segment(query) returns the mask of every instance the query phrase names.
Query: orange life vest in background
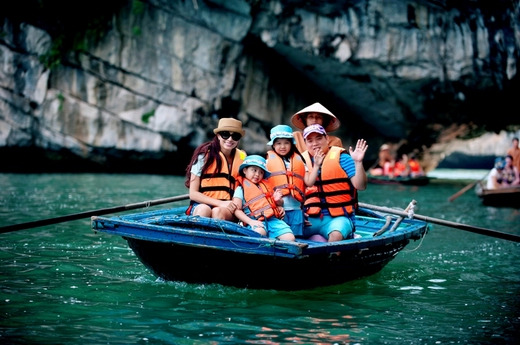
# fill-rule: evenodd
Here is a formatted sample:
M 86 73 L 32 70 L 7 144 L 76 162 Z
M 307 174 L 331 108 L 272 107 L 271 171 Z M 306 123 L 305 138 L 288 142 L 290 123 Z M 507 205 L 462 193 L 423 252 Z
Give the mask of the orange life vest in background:
M 421 168 L 419 162 L 413 159 L 410 159 L 408 163 L 410 167 L 410 171 L 413 173 L 417 173 L 416 174 L 421 172 Z
M 271 174 L 269 177 L 269 182 L 273 189 L 274 190 L 281 188 L 283 196 L 290 195 L 302 203 L 304 199 L 305 182 L 304 184 L 305 166 L 301 156 L 295 153 L 290 158 L 290 168 L 287 170 L 284 160 L 275 152 L 270 149 L 267 153 L 267 167 Z
M 402 176 L 403 173 L 406 172 L 407 168 L 405 164 L 400 161 L 397 161 L 395 164 L 393 174 L 396 177 Z
M 243 189 L 245 203 L 242 207 L 243 209 L 248 207 L 250 211 L 249 218 L 255 219 L 263 221 L 264 220 L 272 217 L 281 218 L 278 208 L 272 196 L 270 185 L 264 179 L 256 185 L 246 178 L 239 177 L 239 181 Z
M 236 180 L 239 175 L 238 172 L 239 167 L 245 158 L 246 156 L 245 152 L 236 148 L 234 157 L 231 163 L 231 171 L 230 173 L 225 155 L 221 151 L 219 153 L 222 164 L 220 173 L 215 173 L 217 168 L 217 164 L 216 160 L 210 165 L 206 171 L 203 171 L 201 178 L 201 184 L 199 190 L 203 194 L 215 199 L 224 200 L 231 200 L 237 184 Z
M 354 214 L 357 203 L 357 192 L 347 174 L 342 168 L 340 164 L 340 154 L 346 150 L 339 147 L 331 146 L 324 160 L 314 187 L 310 187 L 306 193 L 307 198 L 304 204 L 304 209 L 308 215 L 318 215 L 322 208 L 327 208 L 331 216 L 348 216 Z M 308 151 L 304 151 L 303 155 L 308 165 L 310 171 L 312 168 L 312 162 Z M 324 205 L 320 202 L 325 199 Z

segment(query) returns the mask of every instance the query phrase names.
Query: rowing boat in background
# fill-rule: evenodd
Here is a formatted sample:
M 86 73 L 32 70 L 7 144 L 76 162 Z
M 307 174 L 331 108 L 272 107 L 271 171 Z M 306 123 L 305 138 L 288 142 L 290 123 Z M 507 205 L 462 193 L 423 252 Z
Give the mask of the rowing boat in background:
M 403 185 L 424 186 L 428 184 L 433 177 L 425 176 L 410 177 L 412 176 L 404 177 L 378 176 L 367 174 L 368 179 L 368 183 L 379 184 L 389 185 L 388 184 L 394 185 L 399 184 Z
M 520 208 L 520 186 L 507 187 L 503 188 L 495 189 L 485 189 L 485 181 L 482 181 L 475 186 L 475 192 L 485 206 L 502 207 Z

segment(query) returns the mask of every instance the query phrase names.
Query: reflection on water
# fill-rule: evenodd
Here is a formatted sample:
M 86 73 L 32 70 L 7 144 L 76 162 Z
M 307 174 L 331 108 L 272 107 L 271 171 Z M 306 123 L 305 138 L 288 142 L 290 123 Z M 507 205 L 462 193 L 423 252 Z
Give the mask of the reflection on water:
M 475 344 L 513 343 L 519 339 L 520 283 L 519 244 L 434 224 L 423 242 L 413 242 L 378 274 L 342 285 L 297 292 L 240 289 L 211 284 L 202 285 L 163 281 L 152 275 L 138 260 L 122 238 L 93 233 L 87 219 L 0 235 L 0 338 L 5 343 L 56 343 L 57 338 L 61 344 L 93 343 L 244 344 L 371 344 L 375 343 L 406 344 L 462 343 Z M 0 174 L 0 221 L 4 225 L 185 194 L 182 177 L 134 175 L 26 175 Z M 467 192 L 450 204 L 446 199 L 465 186 L 468 181 L 436 180 L 426 187 L 372 186 L 360 193 L 360 200 L 365 203 L 404 208 L 413 199 L 418 201 L 416 213 L 491 229 L 520 234 L 520 210 L 484 207 L 472 192 Z M 153 208 L 183 205 L 185 201 Z M 246 268 L 237 263 L 237 273 Z

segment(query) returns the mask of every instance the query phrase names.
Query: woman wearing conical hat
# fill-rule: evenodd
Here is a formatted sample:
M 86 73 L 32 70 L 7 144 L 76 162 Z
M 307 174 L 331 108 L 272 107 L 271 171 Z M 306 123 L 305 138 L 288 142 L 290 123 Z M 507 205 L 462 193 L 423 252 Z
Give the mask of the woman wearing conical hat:
M 302 130 L 311 125 L 318 124 L 322 126 L 329 133 L 339 128 L 340 124 L 339 120 L 327 109 L 324 106 L 317 102 L 299 111 L 292 116 L 291 121 L 294 126 L 299 129 Z M 301 131 L 295 131 L 293 134 L 296 141 L 296 146 L 300 152 L 305 152 L 307 148 Z M 328 142 L 329 146 L 335 146 L 342 147 L 341 139 L 335 136 L 328 135 Z

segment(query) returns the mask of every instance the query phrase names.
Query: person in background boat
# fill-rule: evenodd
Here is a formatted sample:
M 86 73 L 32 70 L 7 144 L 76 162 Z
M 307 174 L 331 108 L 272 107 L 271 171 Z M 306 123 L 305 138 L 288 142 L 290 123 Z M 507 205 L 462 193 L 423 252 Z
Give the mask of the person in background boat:
M 282 219 L 284 215 L 282 190 L 278 189 L 274 191 L 268 180 L 270 173 L 267 168 L 265 158 L 257 155 L 252 155 L 245 158 L 239 169 L 239 185 L 236 189 L 233 197 L 233 201 L 236 207 L 234 214 L 239 220 L 248 225 L 256 232 L 268 237 L 283 240 L 292 241 L 296 240 L 289 225 L 285 223 Z
M 411 175 L 411 169 L 409 163 L 409 159 L 407 154 L 401 154 L 395 163 L 393 170 L 393 177 L 407 177 Z
M 309 216 L 310 226 L 304 228 L 304 238 L 319 234 L 330 242 L 353 238 L 355 215 L 355 210 L 357 206 L 357 190 L 365 190 L 367 186 L 367 176 L 363 166 L 363 160 L 368 147 L 365 140 L 359 139 L 354 150 L 350 146 L 348 152 L 340 147 L 328 145 L 327 133 L 321 125 L 315 124 L 304 128 L 303 135 L 307 148 L 302 154 L 310 171 L 318 165 L 318 176 L 313 188 L 308 189 L 304 209 Z M 326 155 L 319 165 L 318 155 Z
M 520 185 L 520 181 L 519 172 L 518 168 L 514 165 L 514 161 L 512 156 L 511 155 L 507 155 L 504 160 L 504 168 L 502 174 L 502 187 L 508 187 Z
M 519 139 L 515 136 L 512 140 L 512 145 L 507 151 L 506 155 L 510 155 L 512 157 L 514 165 L 520 172 L 520 154 Z
M 334 131 L 339 128 L 340 124 L 339 120 L 331 112 L 318 102 L 317 102 L 299 111 L 292 116 L 291 119 L 292 124 L 297 128 L 303 130 L 308 126 L 315 124 L 318 124 L 324 127 L 327 133 Z M 304 152 L 307 148 L 301 131 L 296 131 L 294 134 L 297 149 L 301 152 Z M 341 139 L 335 136 L 328 136 L 329 146 L 335 146 L 342 147 Z
M 267 169 L 271 172 L 269 181 L 275 190 L 281 190 L 283 197 L 285 214 L 284 221 L 290 226 L 293 233 L 297 238 L 303 236 L 304 216 L 302 207 L 305 197 L 305 188 L 314 185 L 318 173 L 319 165 L 321 165 L 324 155 L 319 153 L 315 159 L 317 162 L 312 171 L 309 172 L 304 159 L 295 144 L 296 144 L 291 127 L 286 125 L 279 125 L 272 128 L 270 134 L 270 140 L 266 145 L 271 145 L 272 149 L 267 152 Z
M 383 144 L 380 148 L 378 156 L 378 160 L 375 166 L 369 169 L 369 174 L 376 176 L 393 176 L 393 171 L 395 163 L 395 160 L 390 151 L 390 146 L 387 144 Z
M 495 159 L 495 161 L 494 168 L 491 170 L 488 176 L 486 185 L 486 189 L 497 189 L 501 187 L 502 185 L 502 174 L 504 169 L 505 163 L 503 159 L 499 157 Z
M 409 156 L 409 160 L 408 162 L 410 169 L 410 176 L 413 177 L 425 176 L 425 173 L 418 160 L 415 153 L 411 153 Z
M 247 156 L 245 152 L 237 148 L 240 140 L 245 134 L 241 121 L 233 118 L 223 118 L 219 120 L 218 127 L 214 129 L 215 136 L 212 141 L 200 145 L 194 152 L 187 170 L 185 185 L 189 188 L 190 205 L 185 214 L 235 221 L 234 213 L 236 206 L 232 199 L 236 185 L 236 180 L 239 175 L 239 166 Z

